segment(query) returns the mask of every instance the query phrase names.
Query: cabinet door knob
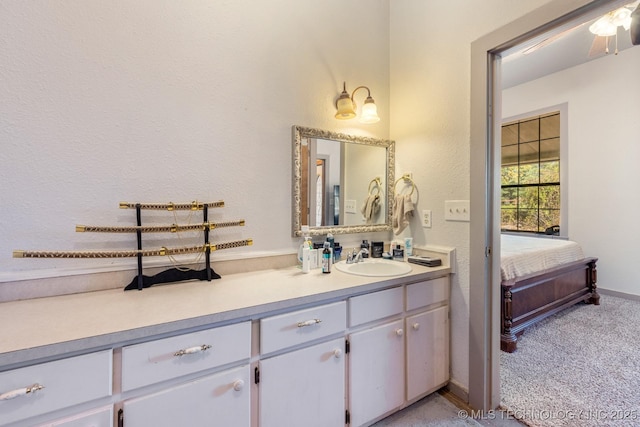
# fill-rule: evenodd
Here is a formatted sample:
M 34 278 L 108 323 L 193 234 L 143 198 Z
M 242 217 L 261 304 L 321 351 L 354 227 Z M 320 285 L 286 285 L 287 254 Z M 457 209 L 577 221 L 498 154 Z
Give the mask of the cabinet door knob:
M 395 331 L 395 332 L 397 336 L 402 336 L 403 334 L 403 330 L 404 329 L 400 328 Z
M 309 320 L 296 323 L 298 327 L 302 327 L 311 326 L 318 323 L 320 323 L 323 321 L 320 319 L 313 319 Z
M 418 323 L 414 323 L 412 326 L 414 330 L 418 330 L 420 328 L 420 324 Z
M 239 391 L 243 389 L 244 385 L 244 381 L 242 380 L 238 380 L 233 383 L 233 387 L 235 391 Z
M 27 395 L 44 388 L 44 386 L 36 383 L 28 387 L 13 390 L 0 394 L 0 401 L 10 400 L 15 398 L 21 396 Z
M 174 356 L 182 356 L 184 355 L 197 353 L 205 351 L 211 348 L 211 345 L 206 344 L 202 344 L 204 345 L 182 349 L 174 353 Z
M 338 359 L 342 356 L 342 350 L 340 349 L 335 349 L 333 353 L 335 358 Z

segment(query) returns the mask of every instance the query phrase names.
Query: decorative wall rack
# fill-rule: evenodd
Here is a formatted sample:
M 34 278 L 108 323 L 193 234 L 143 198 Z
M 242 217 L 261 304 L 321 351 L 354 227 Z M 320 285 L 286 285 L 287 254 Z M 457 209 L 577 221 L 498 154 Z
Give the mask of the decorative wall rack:
M 137 257 L 137 276 L 123 290 L 141 289 L 157 284 L 189 280 L 209 280 L 222 278 L 211 268 L 210 255 L 212 251 L 252 245 L 254 240 L 249 239 L 213 244 L 209 241 L 210 231 L 219 228 L 238 226 L 245 226 L 245 220 L 214 222 L 208 222 L 208 208 L 215 208 L 224 207 L 224 201 L 219 201 L 204 203 L 195 201 L 190 203 L 136 203 L 120 202 L 120 209 L 136 209 L 136 226 L 98 226 L 76 225 L 76 232 L 121 233 L 136 233 L 137 239 L 137 250 L 99 251 L 35 251 L 17 250 L 13 252 L 13 258 L 114 258 Z M 171 268 L 152 276 L 143 275 L 143 268 L 142 261 L 144 257 L 181 255 L 191 253 L 204 253 L 205 259 L 205 269 L 197 270 L 182 268 Z M 153 249 L 142 249 L 142 234 L 147 233 L 177 233 L 182 231 L 203 231 L 203 245 L 173 248 L 164 247 Z M 156 210 L 177 211 L 181 210 L 202 211 L 202 222 L 195 224 L 179 224 L 142 226 L 142 210 Z

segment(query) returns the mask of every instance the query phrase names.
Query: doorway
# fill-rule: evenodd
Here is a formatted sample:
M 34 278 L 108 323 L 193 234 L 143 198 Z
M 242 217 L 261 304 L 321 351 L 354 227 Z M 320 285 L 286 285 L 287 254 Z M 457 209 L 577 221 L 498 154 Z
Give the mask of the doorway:
M 499 164 L 500 160 L 501 93 L 501 55 L 528 41 L 559 33 L 579 22 L 585 22 L 627 2 L 618 0 L 601 0 L 597 1 L 575 0 L 574 1 L 552 2 L 473 42 L 471 48 L 471 186 L 471 207 L 475 217 L 470 229 L 470 300 L 469 333 L 469 403 L 473 408 L 487 410 L 496 408 L 500 403 L 500 368 L 499 364 L 500 340 L 500 297 L 499 293 L 500 271 L 500 184 Z

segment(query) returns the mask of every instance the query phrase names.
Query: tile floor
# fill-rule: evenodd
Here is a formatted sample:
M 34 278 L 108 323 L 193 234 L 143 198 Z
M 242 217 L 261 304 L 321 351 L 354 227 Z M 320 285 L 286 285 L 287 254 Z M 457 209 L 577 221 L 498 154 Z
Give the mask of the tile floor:
M 442 393 L 434 393 L 406 408 L 376 423 L 373 427 L 388 427 L 461 426 L 519 427 L 524 425 L 501 411 L 493 411 L 478 419 L 470 418 L 471 410 L 447 391 Z

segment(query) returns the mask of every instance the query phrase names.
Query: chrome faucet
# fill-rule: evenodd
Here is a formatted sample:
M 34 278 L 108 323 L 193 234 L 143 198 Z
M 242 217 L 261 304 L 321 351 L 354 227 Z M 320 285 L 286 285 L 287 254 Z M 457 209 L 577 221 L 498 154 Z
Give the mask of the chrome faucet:
M 357 262 L 363 261 L 363 255 L 368 255 L 369 253 L 368 249 L 364 248 L 361 248 L 359 252 L 355 255 L 352 262 L 355 263 L 359 263 Z

